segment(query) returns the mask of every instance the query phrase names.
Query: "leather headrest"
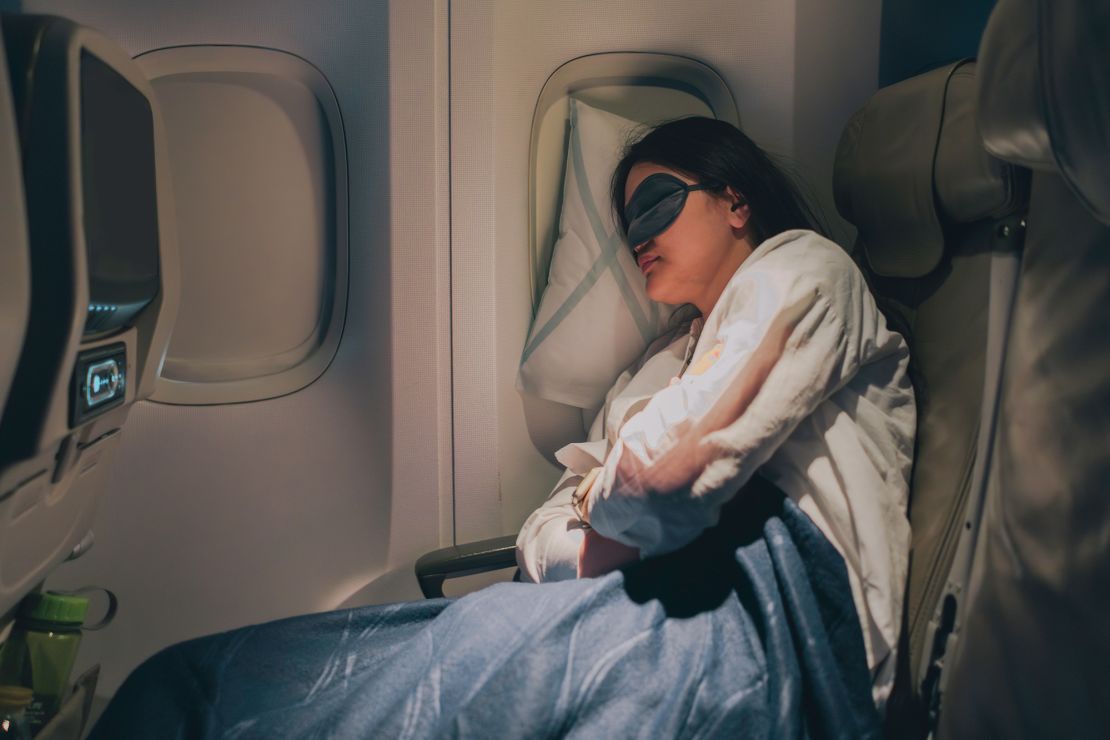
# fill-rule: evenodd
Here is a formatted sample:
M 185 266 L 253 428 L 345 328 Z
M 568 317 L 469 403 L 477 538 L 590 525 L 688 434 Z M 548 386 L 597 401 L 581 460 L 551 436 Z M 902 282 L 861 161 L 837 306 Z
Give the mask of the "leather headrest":
M 1102 0 L 999 0 L 990 18 L 980 48 L 979 100 L 981 129 L 987 149 L 1000 158 L 1036 169 L 1058 171 L 1085 207 L 1099 220 L 1110 224 L 1110 94 L 1110 4 Z
M 916 278 L 926 275 L 938 266 L 944 251 L 942 220 L 963 224 L 1008 214 L 1019 205 L 1021 188 L 1015 187 L 1015 168 L 987 155 L 976 126 L 975 63 L 963 61 L 920 75 L 880 90 L 848 123 L 838 146 L 834 176 L 834 192 L 839 212 L 859 228 L 859 240 L 872 271 L 886 277 Z
M 979 131 L 976 100 L 976 63 L 967 63 L 954 69 L 948 84 L 942 124 L 933 171 L 936 194 L 943 216 L 952 222 L 967 223 L 1006 216 L 1025 204 L 1026 190 L 1020 182 L 1023 175 L 1015 167 L 992 156 L 987 152 Z

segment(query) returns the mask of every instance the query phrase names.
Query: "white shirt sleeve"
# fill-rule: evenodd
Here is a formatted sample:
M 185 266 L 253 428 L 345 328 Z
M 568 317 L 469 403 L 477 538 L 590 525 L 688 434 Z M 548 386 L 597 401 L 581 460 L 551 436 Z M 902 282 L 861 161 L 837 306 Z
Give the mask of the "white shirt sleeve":
M 586 442 L 571 443 L 557 452 L 555 457 L 567 467 L 546 501 L 526 519 L 518 535 L 516 558 L 524 580 L 538 582 L 572 579 L 577 577 L 577 556 L 584 535 L 582 525 L 571 503 L 571 497 L 578 484 L 591 469 L 601 466 L 607 457 L 615 431 L 614 424 L 618 424 L 627 406 L 643 403 L 681 369 L 691 340 L 687 325 L 681 324 L 653 342 L 637 362 L 618 377 L 606 397 L 605 403 L 592 424 Z
M 568 469 L 564 473 L 546 502 L 529 516 L 518 534 L 516 556 L 523 580 L 536 583 L 577 578 L 577 563 L 579 548 L 583 538 L 583 528 L 572 506 L 571 497 L 582 477 Z
M 523 580 L 536 583 L 575 579 L 577 575 L 578 552 L 584 535 L 583 526 L 572 504 L 572 495 L 583 478 L 580 465 L 568 465 L 545 502 L 527 518 L 518 534 L 516 556 Z M 609 446 L 603 434 L 605 416 L 613 396 L 627 383 L 632 374 L 627 371 L 620 376 L 615 387 L 607 395 L 606 404 L 594 420 L 585 443 L 578 443 L 574 446 L 587 461 L 585 470 L 606 458 Z
M 639 549 L 644 557 L 679 549 L 718 521 L 720 509 L 769 457 L 799 423 L 855 373 L 863 353 L 861 337 L 874 336 L 873 328 L 844 321 L 845 315 L 861 316 L 865 286 L 845 270 L 821 274 L 822 265 L 808 266 L 818 271 L 743 269 L 730 282 L 706 323 L 711 346 L 699 347 L 699 355 L 679 382 L 656 393 L 647 404 L 624 424 L 587 499 L 591 524 L 602 535 Z

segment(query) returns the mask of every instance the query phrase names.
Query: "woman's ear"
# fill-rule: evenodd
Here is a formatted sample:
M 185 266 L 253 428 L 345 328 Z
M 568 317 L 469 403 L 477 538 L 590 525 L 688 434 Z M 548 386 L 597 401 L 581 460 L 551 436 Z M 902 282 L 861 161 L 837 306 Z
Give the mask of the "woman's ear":
M 731 203 L 728 219 L 731 227 L 735 229 L 742 229 L 748 224 L 751 215 L 749 206 L 746 199 L 742 194 L 730 187 L 726 189 L 727 196 Z

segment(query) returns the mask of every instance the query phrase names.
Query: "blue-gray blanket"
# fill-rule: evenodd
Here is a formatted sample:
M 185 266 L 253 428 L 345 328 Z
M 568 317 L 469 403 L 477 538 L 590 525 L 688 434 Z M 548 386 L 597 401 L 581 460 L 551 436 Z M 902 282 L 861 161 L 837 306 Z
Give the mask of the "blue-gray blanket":
M 595 579 L 546 584 L 502 583 L 460 598 L 377 606 L 293 618 L 190 641 L 166 649 L 143 664 L 126 681 L 92 733 L 94 740 L 137 738 L 386 738 L 491 737 L 672 738 L 684 737 L 847 738 L 879 737 L 880 721 L 872 700 L 862 638 L 843 560 L 812 522 L 782 496 L 753 496 L 687 548 Z

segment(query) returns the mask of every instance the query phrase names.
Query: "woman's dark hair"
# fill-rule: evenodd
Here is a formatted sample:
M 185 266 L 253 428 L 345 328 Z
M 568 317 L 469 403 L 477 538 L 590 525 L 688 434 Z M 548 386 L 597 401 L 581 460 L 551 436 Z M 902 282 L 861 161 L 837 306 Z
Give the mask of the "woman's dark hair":
M 611 202 L 623 235 L 627 235 L 628 223 L 624 213 L 625 189 L 629 172 L 636 163 L 649 162 L 683 173 L 701 183 L 714 183 L 713 191 L 720 192 L 727 186 L 741 193 L 750 207 L 753 236 L 756 244 L 781 232 L 793 229 L 810 229 L 821 233 L 825 231 L 797 187 L 771 158 L 738 128 L 726 122 L 704 117 L 687 117 L 663 123 L 628 145 L 614 172 L 611 183 Z

